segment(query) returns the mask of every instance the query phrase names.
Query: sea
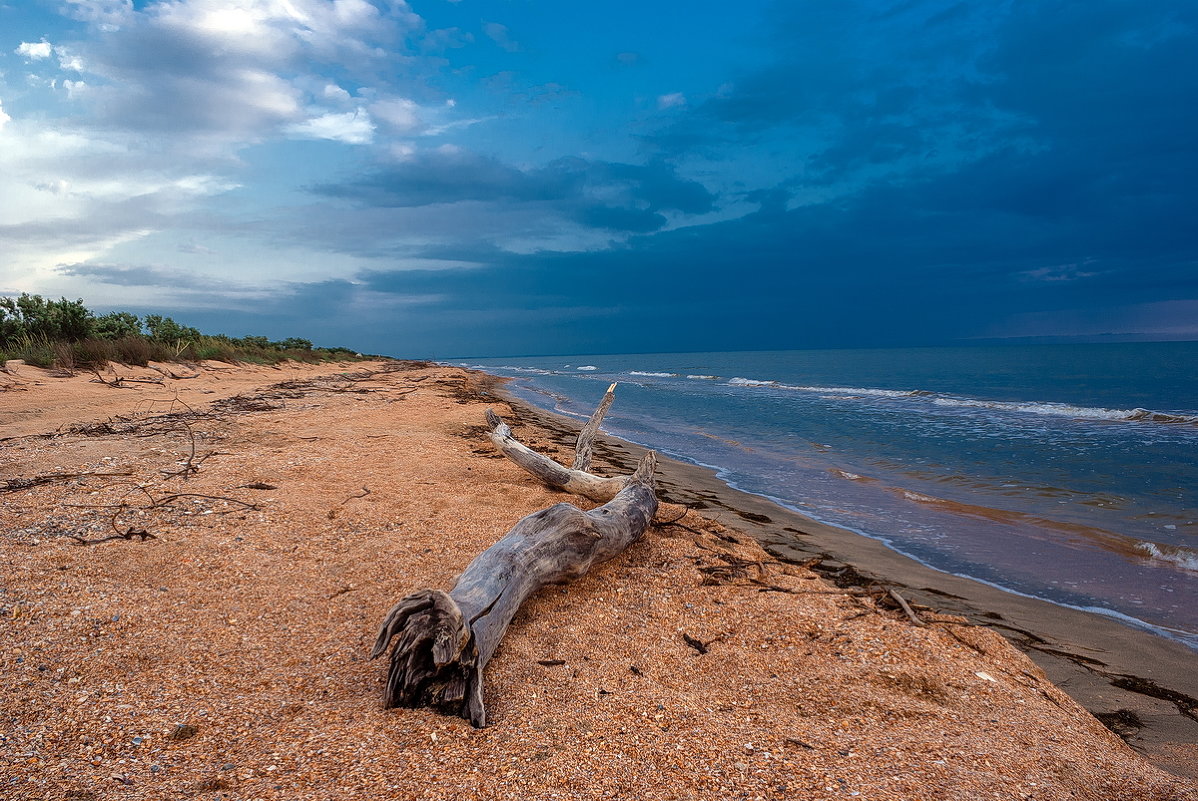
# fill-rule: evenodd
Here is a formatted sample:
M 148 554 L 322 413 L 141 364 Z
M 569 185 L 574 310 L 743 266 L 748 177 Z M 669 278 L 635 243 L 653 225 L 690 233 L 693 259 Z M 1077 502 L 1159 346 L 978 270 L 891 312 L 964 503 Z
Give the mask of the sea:
M 611 382 L 619 384 L 603 430 L 681 460 L 709 467 L 732 487 L 765 497 L 817 520 L 855 531 L 936 569 L 977 580 L 1009 591 L 1105 615 L 1198 649 L 1198 342 L 1005 345 L 899 349 L 629 354 L 487 358 L 459 363 L 510 379 L 508 391 L 535 406 L 581 420 L 587 418 Z

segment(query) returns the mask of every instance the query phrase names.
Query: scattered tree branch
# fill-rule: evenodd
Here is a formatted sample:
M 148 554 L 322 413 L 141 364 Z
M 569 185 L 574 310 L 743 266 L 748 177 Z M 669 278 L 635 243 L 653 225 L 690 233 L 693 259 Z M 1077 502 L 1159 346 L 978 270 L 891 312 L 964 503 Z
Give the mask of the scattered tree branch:
M 25 490 L 37 486 L 59 481 L 91 477 L 103 477 L 130 476 L 131 472 L 116 472 L 108 473 L 87 472 L 83 473 L 63 473 L 45 474 L 27 478 L 17 478 L 9 479 L 0 484 L 0 492 L 11 492 Z
M 129 528 L 124 532 L 119 532 L 116 534 L 100 538 L 93 539 L 89 539 L 76 535 L 68 535 L 74 540 L 76 545 L 85 546 L 94 545 L 115 540 L 133 540 L 135 537 L 141 541 L 158 538 L 145 530 Z
M 342 501 L 339 505 L 343 505 L 351 500 L 365 497 L 371 494 L 371 490 L 363 485 L 362 492 L 357 494 L 351 495 Z
M 913 624 L 919 627 L 924 627 L 927 625 L 915 612 L 903 596 L 895 589 L 892 587 L 887 589 L 887 594 L 897 603 Z

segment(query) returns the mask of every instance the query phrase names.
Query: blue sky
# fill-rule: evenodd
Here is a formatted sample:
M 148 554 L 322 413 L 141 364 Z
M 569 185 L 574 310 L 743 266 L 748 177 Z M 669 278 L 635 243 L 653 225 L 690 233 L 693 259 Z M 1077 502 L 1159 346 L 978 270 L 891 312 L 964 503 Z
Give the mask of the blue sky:
M 164 313 L 212 332 L 300 337 L 404 357 L 939 344 L 992 338 L 1121 336 L 1198 339 L 1198 5 L 1186 0 L 959 2 L 941 0 L 553 4 L 528 0 L 224 0 L 0 0 L 0 291 L 83 298 L 92 308 Z

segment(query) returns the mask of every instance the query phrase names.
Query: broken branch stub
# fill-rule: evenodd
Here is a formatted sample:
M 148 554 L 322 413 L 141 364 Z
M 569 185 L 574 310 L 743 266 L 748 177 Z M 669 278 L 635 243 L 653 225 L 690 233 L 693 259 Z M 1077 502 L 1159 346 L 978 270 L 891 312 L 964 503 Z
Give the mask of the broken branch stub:
M 573 469 L 586 472 L 590 470 L 593 453 L 593 441 L 599 430 L 600 424 L 614 400 L 614 393 L 617 383 L 613 382 L 609 386 L 593 414 L 580 432 L 576 442 L 575 457 L 572 465 Z
M 495 652 L 517 610 L 532 593 L 546 584 L 572 580 L 587 573 L 594 565 L 613 558 L 642 537 L 658 507 L 654 486 L 655 453 L 649 452 L 612 500 L 588 513 L 563 502 L 522 518 L 505 536 L 470 563 L 451 591 L 424 590 L 408 595 L 389 611 L 380 630 L 370 658 L 381 656 L 395 637 L 399 638 L 392 650 L 384 701 L 385 707 L 433 707 L 444 713 L 463 717 L 479 728 L 487 725 L 482 693 L 483 670 Z

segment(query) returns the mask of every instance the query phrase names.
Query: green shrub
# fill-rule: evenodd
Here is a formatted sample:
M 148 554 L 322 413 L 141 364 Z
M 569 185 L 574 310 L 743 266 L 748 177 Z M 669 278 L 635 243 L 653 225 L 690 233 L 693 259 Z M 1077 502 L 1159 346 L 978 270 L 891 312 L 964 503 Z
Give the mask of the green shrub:
M 213 338 L 204 337 L 205 341 L 195 344 L 192 349 L 196 360 L 212 360 L 233 363 L 237 361 L 235 349 L 230 345 Z
M 95 318 L 93 325 L 93 332 L 96 337 L 108 340 L 114 340 L 126 337 L 142 335 L 142 325 L 140 320 L 136 315 L 126 312 L 112 312 Z
M 163 317 L 159 315 L 147 315 L 144 320 L 144 325 L 149 332 L 150 338 L 156 341 L 175 345 L 179 352 L 183 349 L 182 343 L 199 340 L 202 336 L 198 329 L 181 325 L 169 317 Z
M 82 300 L 70 301 L 64 297 L 57 301 L 48 300 L 40 296 L 24 293 L 16 298 L 8 297 L 0 298 L 0 341 L 9 344 L 27 338 L 47 341 L 78 341 L 90 335 L 94 319 L 91 312 L 84 306 Z
M 33 366 L 65 368 L 101 366 L 110 361 L 118 361 L 129 365 L 146 366 L 149 361 L 169 361 L 206 359 L 272 365 L 288 359 L 308 363 L 359 359 L 364 357 L 345 347 L 318 348 L 308 339 L 294 337 L 273 341 L 263 336 L 230 337 L 225 335 L 203 335 L 196 329 L 160 315 L 148 315 L 142 320 L 132 313 L 116 311 L 96 316 L 79 300 L 71 301 L 64 298 L 54 301 L 26 293 L 16 297 L 0 296 L 0 366 L 4 358 L 22 359 Z

